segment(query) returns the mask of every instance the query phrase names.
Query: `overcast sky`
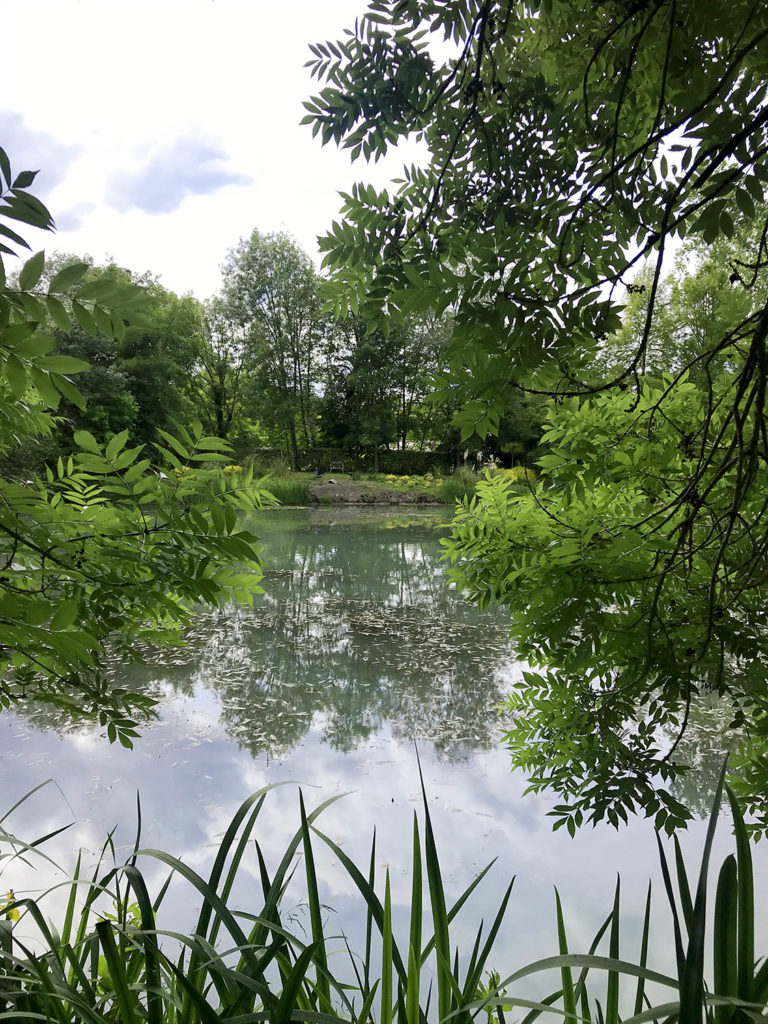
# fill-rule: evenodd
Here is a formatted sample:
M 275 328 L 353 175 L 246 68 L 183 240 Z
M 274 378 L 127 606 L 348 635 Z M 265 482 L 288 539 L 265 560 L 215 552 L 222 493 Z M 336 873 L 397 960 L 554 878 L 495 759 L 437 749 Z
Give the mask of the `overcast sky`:
M 338 38 L 366 6 L 362 0 L 129 0 L 1 0 L 3 94 L 0 100 L 0 139 L 14 170 L 41 169 L 34 189 L 48 205 L 58 226 L 55 237 L 37 233 L 36 247 L 91 255 L 99 262 L 108 255 L 136 272 L 153 271 L 167 288 L 207 298 L 219 288 L 221 264 L 228 249 L 253 230 L 288 232 L 315 258 L 317 235 L 323 233 L 340 208 L 339 192 L 361 177 L 382 184 L 401 164 L 369 168 L 363 161 L 352 167 L 347 154 L 320 145 L 307 126 L 299 127 L 303 103 L 316 89 L 305 67 L 309 43 Z

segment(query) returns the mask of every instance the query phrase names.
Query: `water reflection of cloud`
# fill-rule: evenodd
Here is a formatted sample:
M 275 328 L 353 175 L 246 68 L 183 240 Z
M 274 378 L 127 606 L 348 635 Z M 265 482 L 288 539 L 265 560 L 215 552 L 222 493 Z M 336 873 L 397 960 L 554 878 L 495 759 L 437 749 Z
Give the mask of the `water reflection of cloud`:
M 118 824 L 115 841 L 123 856 L 133 847 L 137 791 L 141 797 L 144 845 L 165 848 L 196 869 L 205 870 L 238 804 L 253 791 L 274 781 L 292 782 L 268 795 L 257 833 L 269 865 L 273 867 L 299 823 L 297 784 L 301 784 L 309 807 L 346 792 L 322 816 L 318 826 L 359 863 L 367 864 L 372 828 L 377 827 L 377 866 L 391 871 L 396 922 L 403 925 L 409 892 L 412 817 L 421 813 L 421 793 L 413 742 L 417 738 L 446 883 L 453 899 L 494 856 L 499 860 L 456 924 L 454 940 L 469 948 L 481 917 L 489 923 L 510 876 L 518 875 L 494 968 L 503 972 L 555 949 L 553 883 L 565 902 L 571 948 L 585 949 L 611 906 L 616 869 L 621 869 L 627 934 L 639 934 L 647 877 L 655 877 L 655 915 L 667 923 L 652 829 L 638 821 L 616 833 L 606 827 L 581 831 L 573 840 L 563 831 L 552 834 L 548 799 L 524 794 L 526 779 L 510 772 L 508 755 L 498 748 L 495 703 L 520 670 L 510 659 L 502 624 L 460 613 L 458 599 L 435 578 L 424 581 L 388 566 L 386 545 L 364 545 L 371 557 L 353 572 L 341 538 L 334 542 L 336 563 L 329 573 L 323 534 L 317 533 L 314 551 L 300 553 L 297 538 L 278 537 L 283 565 L 294 565 L 293 544 L 304 573 L 275 574 L 267 597 L 255 616 L 233 609 L 201 620 L 187 651 L 173 653 L 152 671 L 133 669 L 135 685 L 149 685 L 163 695 L 162 720 L 148 726 L 132 752 L 107 744 L 98 728 L 81 728 L 63 736 L 38 730 L 7 714 L 0 717 L 0 758 L 7 804 L 50 775 L 61 783 L 73 812 L 55 791 L 45 791 L 13 815 L 14 828 L 26 838 L 42 835 L 75 816 L 76 826 L 53 843 L 52 851 L 71 868 L 76 846 L 99 849 L 107 830 Z M 351 933 L 360 902 L 339 861 L 316 842 L 324 899 Z M 179 885 L 170 890 L 164 926 L 191 926 L 196 898 Z M 3 883 L 18 890 L 48 885 L 42 870 L 30 872 L 17 862 L 3 873 Z M 253 849 L 235 899 L 251 912 L 258 873 Z M 384 612 L 369 595 L 377 575 L 385 580 L 384 596 L 404 595 L 400 604 Z M 755 851 L 758 894 L 768 886 L 768 856 L 760 846 Z M 143 868 L 158 885 L 167 869 L 147 859 Z M 725 829 L 719 831 L 715 864 L 731 849 Z M 695 825 L 685 845 L 700 845 L 703 827 Z M 655 951 L 660 969 L 672 947 Z M 762 948 L 768 944 L 768 922 L 761 922 Z M 63 907 L 66 893 L 59 891 L 50 905 Z M 251 654 L 267 655 L 254 670 Z

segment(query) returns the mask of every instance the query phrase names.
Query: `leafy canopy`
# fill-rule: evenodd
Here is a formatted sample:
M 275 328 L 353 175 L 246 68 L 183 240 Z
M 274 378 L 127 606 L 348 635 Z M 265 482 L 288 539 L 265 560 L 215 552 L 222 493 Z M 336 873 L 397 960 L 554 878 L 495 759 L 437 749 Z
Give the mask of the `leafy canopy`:
M 136 637 L 156 643 L 177 642 L 194 602 L 251 601 L 261 575 L 255 536 L 238 525 L 238 511 L 256 508 L 262 497 L 247 473 L 235 481 L 216 470 L 216 463 L 231 462 L 227 446 L 194 424 L 173 434 L 161 430 L 152 452 L 144 445 L 129 447 L 127 428 L 102 445 L 87 430 L 75 430 L 76 453 L 47 468 L 43 479 L 0 479 L 0 707 L 38 700 L 63 706 L 79 717 L 99 716 L 111 737 L 130 747 L 136 717 L 149 711 L 149 699 L 110 686 L 103 670 L 106 644 L 115 655 L 131 656 Z M 54 330 L 68 333 L 75 324 L 88 335 L 124 338 L 127 325 L 142 323 L 145 290 L 119 276 L 88 277 L 88 263 L 70 263 L 48 277 L 43 251 L 26 260 L 13 284 L 6 277 L 4 260 L 28 245 L 8 220 L 50 230 L 54 224 L 46 208 L 28 191 L 36 174 L 24 171 L 13 177 L 7 155 L 0 152 L 0 455 L 27 439 L 51 434 L 61 399 L 81 409 L 84 400 L 70 377 L 89 368 L 86 361 L 56 352 Z
M 306 105 L 314 133 L 374 160 L 404 138 L 419 141 L 428 155 L 388 191 L 357 184 L 344 198 L 342 217 L 320 243 L 333 276 L 336 312 L 360 311 L 371 327 L 425 308 L 452 309 L 456 323 L 444 388 L 462 406 L 458 415 L 464 437 L 496 431 L 513 394 L 522 391 L 553 397 L 541 485 L 522 494 L 501 480 L 489 480 L 459 513 L 450 552 L 458 582 L 477 600 L 505 602 L 521 652 L 533 665 L 514 701 L 519 715 L 509 737 L 514 759 L 528 768 L 534 788 L 552 784 L 564 797 L 557 819 L 573 828 L 586 817 L 617 820 L 638 805 L 671 829 L 686 813 L 663 787 L 677 772 L 673 756 L 695 694 L 708 687 L 728 696 L 754 739 L 742 757 L 743 784 L 759 812 L 768 777 L 765 755 L 765 595 L 768 536 L 765 492 L 768 307 L 764 289 L 768 231 L 763 198 L 768 175 L 768 7 L 748 0 L 695 4 L 672 0 L 527 0 L 375 0 L 344 39 L 313 46 L 312 72 L 324 86 Z M 685 345 L 660 322 L 665 257 L 680 240 L 721 249 L 731 240 L 727 280 L 745 299 L 719 305 L 720 321 L 688 322 Z M 616 345 L 627 288 L 644 288 Z M 704 282 L 688 289 L 691 311 Z

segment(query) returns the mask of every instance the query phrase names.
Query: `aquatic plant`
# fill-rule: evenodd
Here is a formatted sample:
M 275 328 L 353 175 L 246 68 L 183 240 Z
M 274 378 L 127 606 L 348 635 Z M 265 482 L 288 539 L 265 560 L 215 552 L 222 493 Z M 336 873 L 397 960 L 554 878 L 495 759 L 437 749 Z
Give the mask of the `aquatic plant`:
M 672 908 L 676 975 L 662 974 L 646 966 L 659 930 L 651 930 L 649 887 L 637 965 L 620 959 L 620 890 L 617 882 L 614 904 L 586 954 L 570 954 L 563 909 L 556 896 L 557 954 L 500 975 L 495 943 L 512 894 L 512 882 L 505 890 L 486 936 L 481 922 L 472 948 L 463 959 L 451 943 L 451 926 L 491 866 L 484 869 L 452 904 L 448 900 L 426 799 L 423 829 L 413 818 L 410 919 L 407 936 L 400 939 L 394 933 L 389 872 L 377 880 L 374 836 L 368 866 L 358 867 L 315 823 L 336 796 L 308 813 L 300 794 L 298 828 L 273 872 L 269 870 L 254 832 L 270 786 L 252 795 L 240 806 L 221 841 L 207 879 L 167 852 L 135 848 L 126 864 L 106 870 L 98 866 L 89 882 L 82 877 L 78 858 L 63 921 L 58 931 L 47 923 L 42 899 L 7 899 L 0 927 L 0 1011 L 6 1019 L 78 1022 L 246 1024 L 250 1021 L 375 1024 L 424 1024 L 432 1020 L 468 1024 L 483 1012 L 503 1024 L 508 1009 L 525 1009 L 525 1024 L 545 1014 L 603 1024 L 644 1024 L 647 1020 L 694 1024 L 740 1024 L 763 1013 L 768 997 L 768 965 L 755 969 L 752 869 L 749 841 L 737 802 L 730 794 L 737 852 L 720 869 L 715 905 L 712 986 L 704 983 L 704 961 L 708 867 L 723 782 L 721 777 L 694 893 L 677 843 L 674 856 L 678 895 L 662 849 L 663 877 Z M 318 840 L 332 851 L 356 888 L 365 920 L 365 948 L 353 954 L 346 938 L 330 935 L 325 924 L 314 847 Z M 157 916 L 172 877 L 187 883 L 203 905 L 193 930 L 185 934 L 158 928 Z M 309 912 L 309 935 L 292 933 L 280 909 L 299 854 L 303 855 L 303 892 Z M 231 908 L 234 883 L 247 855 L 255 855 L 262 894 L 249 910 Z M 148 857 L 166 865 L 172 874 L 153 899 L 138 863 Z M 532 999 L 518 991 L 520 982 L 544 972 L 556 973 L 555 989 L 543 999 Z M 14 937 L 15 910 L 37 926 L 44 952 L 36 953 Z M 39 843 L 22 843 L 0 826 L 2 856 L 33 856 Z M 670 1000 L 652 1006 L 648 996 L 649 985 L 670 990 Z M 344 971 L 331 963 L 330 954 L 339 949 L 346 954 Z M 115 855 L 110 839 L 102 852 Z M 608 956 L 597 952 L 607 939 Z
M 307 481 L 288 477 L 286 478 L 281 477 L 273 478 L 265 478 L 264 485 L 272 496 L 283 505 L 306 505 L 309 501 L 309 485 Z

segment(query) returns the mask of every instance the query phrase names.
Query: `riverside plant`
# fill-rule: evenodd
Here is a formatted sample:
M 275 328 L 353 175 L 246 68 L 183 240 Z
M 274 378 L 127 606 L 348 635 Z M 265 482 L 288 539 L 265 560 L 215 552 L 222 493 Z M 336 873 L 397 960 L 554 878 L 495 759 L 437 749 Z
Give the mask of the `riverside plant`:
M 307 505 L 309 501 L 309 486 L 308 482 L 287 477 L 265 477 L 263 483 L 270 496 L 283 505 Z
M 471 498 L 475 493 L 476 486 L 481 476 L 466 467 L 459 467 L 455 472 L 443 478 L 439 491 L 441 501 L 446 504 L 453 504 L 466 498 Z
M 407 936 L 394 936 L 389 872 L 377 879 L 374 836 L 368 866 L 357 866 L 315 823 L 334 797 L 308 813 L 299 795 L 299 827 L 271 874 L 254 834 L 270 786 L 252 795 L 239 808 L 224 835 L 207 879 L 167 852 L 136 848 L 126 863 L 82 879 L 79 859 L 70 883 L 66 911 L 58 931 L 47 923 L 41 900 L 8 898 L 0 928 L 0 1014 L 4 1020 L 140 1024 L 247 1024 L 251 1021 L 372 1024 L 423 1024 L 433 1021 L 467 1024 L 479 1017 L 504 1024 L 511 1010 L 526 1024 L 541 1018 L 602 1024 L 643 1024 L 647 1021 L 687 1024 L 742 1024 L 764 1018 L 768 996 L 768 964 L 755 968 L 754 901 L 749 841 L 739 808 L 730 791 L 736 850 L 721 866 L 715 899 L 712 984 L 704 980 L 706 911 L 708 866 L 723 783 L 722 776 L 706 838 L 696 890 L 692 889 L 678 843 L 674 854 L 675 896 L 671 870 L 661 847 L 663 877 L 672 908 L 676 974 L 661 974 L 646 967 L 658 926 L 651 927 L 649 889 L 637 965 L 620 959 L 620 904 L 618 883 L 613 906 L 586 954 L 569 953 L 563 909 L 556 893 L 557 954 L 501 975 L 495 943 L 512 894 L 511 882 L 485 937 L 480 923 L 473 946 L 461 957 L 451 944 L 451 926 L 491 866 L 476 877 L 453 904 L 448 902 L 426 799 L 423 830 L 413 815 L 410 923 Z M 353 881 L 365 919 L 365 949 L 353 956 L 346 939 L 327 934 L 314 854 L 317 841 L 328 846 Z M 194 930 L 186 934 L 158 928 L 158 913 L 172 878 L 189 884 L 203 905 Z M 303 887 L 310 918 L 310 934 L 296 936 L 282 916 L 281 905 L 299 853 L 303 854 Z M 247 855 L 256 857 L 262 893 L 255 905 L 246 911 L 231 907 L 233 885 Z M 153 898 L 138 863 L 148 857 L 168 866 L 171 874 Z M 543 972 L 554 972 L 558 982 L 544 999 L 528 999 L 520 983 Z M 47 837 L 30 844 L 20 842 L 0 825 L 3 858 L 30 857 Z M 18 914 L 35 922 L 44 951 L 35 953 L 13 934 Z M 349 957 L 349 978 L 342 982 L 329 964 L 335 948 Z M 671 998 L 651 1006 L 647 987 L 667 989 Z M 106 898 L 114 913 L 99 911 Z M 103 852 L 115 854 L 110 839 Z M 607 941 L 607 956 L 597 951 Z M 632 1007 L 622 1018 L 620 1007 Z

